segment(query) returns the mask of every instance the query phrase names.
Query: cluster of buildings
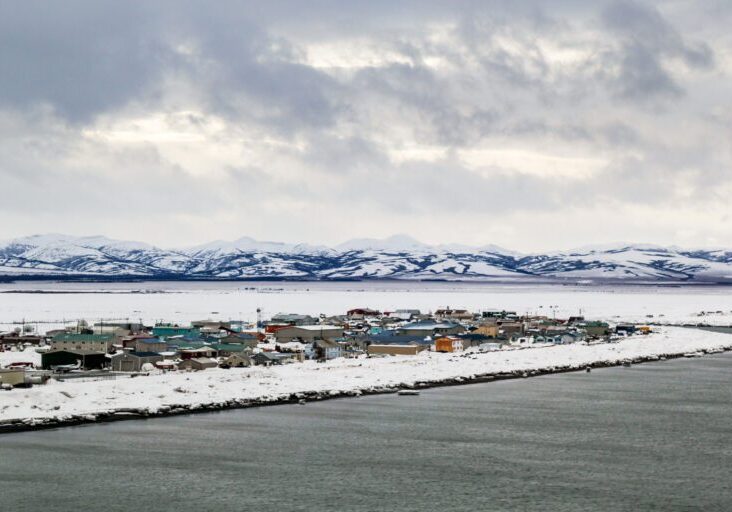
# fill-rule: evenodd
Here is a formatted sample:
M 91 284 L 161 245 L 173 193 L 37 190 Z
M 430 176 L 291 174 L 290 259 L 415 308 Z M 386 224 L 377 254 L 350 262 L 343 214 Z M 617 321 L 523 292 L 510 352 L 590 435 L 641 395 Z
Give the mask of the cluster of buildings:
M 151 326 L 130 322 L 97 323 L 91 326 L 83 322 L 72 328 L 48 332 L 44 335 L 15 332 L 0 334 L 0 350 L 14 350 L 32 345 L 41 355 L 42 370 L 61 372 L 108 369 L 115 372 L 198 371 L 218 367 L 226 368 L 259 365 L 275 365 L 311 360 L 323 361 L 346 357 L 415 355 L 423 351 L 458 352 L 470 349 L 485 351 L 542 344 L 566 344 L 632 333 L 638 328 L 633 325 L 611 326 L 605 322 L 587 321 L 581 317 L 559 319 L 542 316 L 519 315 L 514 311 L 491 310 L 474 313 L 463 309 L 444 308 L 428 313 L 410 309 L 383 312 L 367 308 L 357 308 L 333 317 L 280 313 L 257 325 L 213 320 L 194 321 L 187 325 L 161 323 Z M 31 364 L 17 361 L 10 370 L 18 370 Z M 639 327 L 646 333 L 648 327 Z

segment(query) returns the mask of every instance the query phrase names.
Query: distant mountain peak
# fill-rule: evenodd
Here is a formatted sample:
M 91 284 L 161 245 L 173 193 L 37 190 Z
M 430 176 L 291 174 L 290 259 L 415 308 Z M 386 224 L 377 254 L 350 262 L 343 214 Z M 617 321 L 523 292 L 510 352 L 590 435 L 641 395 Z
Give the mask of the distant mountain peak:
M 693 250 L 645 244 L 627 243 L 585 247 L 569 251 L 524 255 L 495 246 L 473 247 L 455 244 L 427 245 L 407 235 L 397 235 L 383 239 L 356 239 L 333 247 L 260 241 L 245 236 L 233 241 L 217 241 L 187 249 L 171 250 L 158 248 L 148 244 L 111 239 L 103 236 L 78 237 L 60 234 L 46 234 L 13 239 L 0 244 L 0 277 L 33 277 L 187 279 L 375 279 L 506 280 L 510 281 L 529 280 L 653 282 L 674 281 L 732 283 L 732 251 L 721 249 L 708 250 L 702 249 Z
M 398 234 L 383 239 L 369 238 L 353 239 L 335 246 L 335 250 L 342 252 L 354 251 L 375 250 L 403 251 L 428 250 L 429 246 L 405 234 Z

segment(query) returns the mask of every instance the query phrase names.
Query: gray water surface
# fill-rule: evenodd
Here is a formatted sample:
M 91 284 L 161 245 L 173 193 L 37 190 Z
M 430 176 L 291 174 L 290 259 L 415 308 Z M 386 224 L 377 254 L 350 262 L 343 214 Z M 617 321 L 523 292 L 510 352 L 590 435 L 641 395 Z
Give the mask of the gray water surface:
M 292 511 L 425 511 L 490 510 L 553 511 L 732 510 L 732 355 L 723 355 L 528 379 L 428 390 L 416 397 L 382 396 L 126 422 L 0 436 L 0 510 L 6 511 Z

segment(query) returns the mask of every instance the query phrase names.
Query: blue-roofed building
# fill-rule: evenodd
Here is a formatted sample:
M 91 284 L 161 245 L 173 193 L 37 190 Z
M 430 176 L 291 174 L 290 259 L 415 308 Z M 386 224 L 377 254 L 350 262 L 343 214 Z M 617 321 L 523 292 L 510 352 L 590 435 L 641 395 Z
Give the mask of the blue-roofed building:
M 397 334 L 404 335 L 419 335 L 423 336 L 446 335 L 454 335 L 459 334 L 465 331 L 465 328 L 459 324 L 447 321 L 436 322 L 434 321 L 423 321 L 411 323 L 397 328 Z
M 371 335 L 366 338 L 366 341 L 371 344 L 386 345 L 396 344 L 405 345 L 409 344 L 430 345 L 434 342 L 430 337 L 419 335 L 400 335 L 392 331 L 386 331 L 376 335 Z
M 164 339 L 174 336 L 192 336 L 196 337 L 200 336 L 200 330 L 196 328 L 167 324 L 160 324 L 153 327 L 152 335 Z

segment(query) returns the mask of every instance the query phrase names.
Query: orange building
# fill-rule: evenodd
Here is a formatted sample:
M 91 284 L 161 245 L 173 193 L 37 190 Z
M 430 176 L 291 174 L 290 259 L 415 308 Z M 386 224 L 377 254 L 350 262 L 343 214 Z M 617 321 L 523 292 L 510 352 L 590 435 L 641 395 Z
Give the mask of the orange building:
M 443 337 L 435 340 L 435 351 L 440 352 L 454 352 L 463 350 L 463 342 L 460 338 L 447 337 Z

